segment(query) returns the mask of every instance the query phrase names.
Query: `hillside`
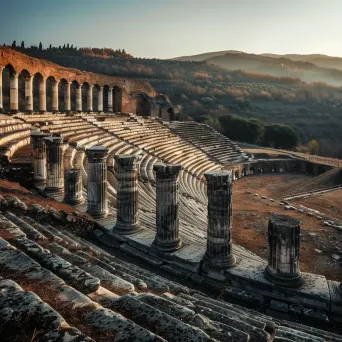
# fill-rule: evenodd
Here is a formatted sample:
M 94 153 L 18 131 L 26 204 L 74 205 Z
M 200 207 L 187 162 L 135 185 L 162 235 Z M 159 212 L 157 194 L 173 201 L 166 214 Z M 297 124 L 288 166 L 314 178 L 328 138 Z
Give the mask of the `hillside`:
M 129 78 L 141 79 L 150 82 L 157 92 L 167 94 L 173 103 L 180 104 L 184 120 L 188 117 L 203 121 L 203 116 L 207 117 L 204 122 L 223 132 L 218 120 L 219 116 L 231 113 L 246 117 L 258 118 L 268 123 L 283 123 L 292 126 L 299 134 L 303 145 L 314 139 L 318 140 L 321 148 L 320 153 L 327 156 L 342 157 L 342 151 L 342 89 L 321 83 L 309 84 L 296 77 L 276 77 L 269 75 L 235 70 L 228 70 L 222 67 L 203 62 L 186 62 L 175 60 L 165 60 L 124 57 L 75 56 L 68 51 L 60 50 L 56 53 L 48 50 L 28 50 L 27 53 L 35 57 L 44 58 L 66 67 Z M 295 62 L 287 59 L 283 59 L 288 66 L 295 66 L 312 67 L 311 63 Z M 244 64 L 253 63 L 254 59 L 249 57 L 244 57 Z M 260 60 L 268 61 L 273 58 L 258 56 Z M 273 68 L 277 69 L 277 64 L 273 63 Z

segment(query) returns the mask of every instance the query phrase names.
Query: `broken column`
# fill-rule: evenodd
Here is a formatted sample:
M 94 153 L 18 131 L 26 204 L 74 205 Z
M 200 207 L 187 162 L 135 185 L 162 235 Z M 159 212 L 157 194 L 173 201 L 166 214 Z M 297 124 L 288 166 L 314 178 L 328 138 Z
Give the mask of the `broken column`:
M 84 202 L 83 193 L 82 179 L 81 170 L 79 169 L 69 169 L 65 171 L 64 176 L 64 202 L 69 204 L 74 205 L 80 204 Z
M 32 113 L 33 111 L 33 77 L 31 76 L 29 76 L 25 78 L 25 112 L 28 113 Z
M 10 75 L 10 112 L 14 114 L 19 112 L 18 95 L 18 75 L 16 74 L 12 74 L 14 75 Z
M 182 166 L 178 164 L 173 165 L 169 164 L 155 164 L 153 168 L 156 173 L 156 223 L 157 231 L 155 239 L 153 242 L 153 246 L 164 252 L 172 252 L 180 248 L 182 244 L 179 235 L 179 217 L 178 213 L 179 201 L 179 185 L 178 176 Z
M 113 112 L 113 88 L 111 87 L 109 87 L 108 92 L 108 112 Z
M 39 83 L 39 110 L 41 113 L 45 113 L 46 111 L 46 79 L 41 79 Z
M 93 217 L 97 219 L 102 218 L 107 216 L 108 212 L 107 184 L 107 173 L 106 158 L 108 154 L 108 150 L 102 146 L 94 146 L 86 150 L 86 154 L 88 159 L 88 169 L 87 192 L 87 198 L 88 202 L 87 207 L 87 213 Z
M 52 85 L 52 112 L 55 113 L 59 111 L 58 91 L 58 81 L 53 80 Z
M 117 221 L 114 228 L 114 231 L 120 234 L 126 235 L 127 234 L 131 234 L 139 230 L 139 225 L 138 190 L 137 163 L 140 158 L 135 155 L 115 155 L 115 173 L 117 181 Z
M 206 252 L 203 258 L 203 269 L 206 271 L 213 269 L 219 270 L 223 270 L 233 266 L 235 264 L 236 260 L 232 252 L 232 238 L 231 234 L 232 226 L 232 171 L 220 170 L 222 171 L 209 171 L 204 174 L 207 182 L 208 206 L 208 224 L 207 247 Z
M 91 85 L 89 85 L 87 92 L 87 109 L 88 113 L 92 113 L 93 111 L 93 86 Z
M 42 140 L 46 144 L 47 160 L 46 166 L 47 172 L 47 178 L 46 187 L 45 191 L 49 193 L 63 193 L 64 189 L 64 172 L 63 157 L 65 149 L 62 137 L 47 137 Z
M 46 184 L 46 146 L 44 142 L 43 143 L 43 138 L 49 137 L 49 134 L 45 134 L 39 131 L 31 132 L 30 138 L 31 136 L 32 152 L 33 174 L 33 182 L 36 184 Z
M 301 285 L 301 274 L 299 268 L 300 229 L 300 223 L 297 219 L 284 215 L 275 215 L 269 220 L 268 229 L 268 265 L 265 271 L 266 278 L 277 285 L 293 287 Z

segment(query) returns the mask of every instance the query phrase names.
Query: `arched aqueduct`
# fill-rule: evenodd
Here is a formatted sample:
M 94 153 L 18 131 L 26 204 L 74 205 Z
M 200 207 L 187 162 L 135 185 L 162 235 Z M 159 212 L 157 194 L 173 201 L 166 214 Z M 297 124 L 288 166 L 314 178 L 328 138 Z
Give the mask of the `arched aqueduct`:
M 153 97 L 157 95 L 152 86 L 146 82 L 92 73 L 63 67 L 47 61 L 30 57 L 4 47 L 0 47 L 0 112 L 6 112 L 16 113 L 20 111 L 28 113 L 37 112 L 104 112 L 137 112 L 138 94 Z M 47 93 L 52 94 L 47 97 Z

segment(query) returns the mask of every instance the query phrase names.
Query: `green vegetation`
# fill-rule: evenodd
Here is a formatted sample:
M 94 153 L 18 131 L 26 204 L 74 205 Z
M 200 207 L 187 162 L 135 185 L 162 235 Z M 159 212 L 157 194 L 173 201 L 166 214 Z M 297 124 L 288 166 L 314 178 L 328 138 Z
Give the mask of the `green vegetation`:
M 122 54 L 125 50 L 115 50 L 112 54 L 105 49 L 81 49 L 64 47 L 40 50 L 36 48 L 25 49 L 24 52 L 35 57 L 48 59 L 63 66 L 89 71 L 130 78 L 141 79 L 150 82 L 157 91 L 168 95 L 171 101 L 181 105 L 183 119 L 192 119 L 207 123 L 223 133 L 225 131 L 219 118 L 224 115 L 233 114 L 249 119 L 253 118 L 258 119 L 267 125 L 280 123 L 293 127 L 298 134 L 302 145 L 307 145 L 313 138 L 319 143 L 321 155 L 342 157 L 342 88 L 329 85 L 323 82 L 308 83 L 304 82 L 298 77 L 287 77 L 274 76 L 237 70 L 230 70 L 201 61 L 191 62 L 187 61 L 131 58 L 125 51 L 126 57 L 115 56 L 116 51 Z M 247 138 L 253 141 L 256 137 Z M 336 70 L 336 77 L 340 77 Z

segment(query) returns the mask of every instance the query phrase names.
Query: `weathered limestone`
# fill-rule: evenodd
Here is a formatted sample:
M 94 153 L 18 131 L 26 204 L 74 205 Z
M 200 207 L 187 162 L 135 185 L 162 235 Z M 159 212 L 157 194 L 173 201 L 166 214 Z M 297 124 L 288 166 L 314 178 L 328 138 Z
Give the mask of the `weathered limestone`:
M 86 150 L 86 154 L 88 158 L 88 170 L 87 193 L 88 204 L 87 207 L 87 213 L 95 218 L 102 218 L 107 216 L 108 212 L 107 184 L 107 170 L 106 159 L 108 152 L 108 150 L 102 146 L 94 146 Z
M 65 171 L 64 176 L 64 202 L 73 205 L 75 205 L 83 203 L 84 201 L 82 190 L 83 191 L 81 170 L 79 169 L 69 169 Z
M 208 207 L 208 228 L 207 247 L 206 252 L 203 258 L 203 270 L 210 270 L 212 269 L 223 270 L 233 266 L 235 264 L 236 260 L 232 252 L 232 240 L 231 236 L 232 220 L 232 171 L 223 171 L 210 171 L 205 173 L 205 177 L 207 181 Z
M 10 112 L 13 113 L 17 113 L 19 112 L 18 97 L 18 75 L 16 74 L 14 74 L 10 76 Z
M 52 112 L 55 113 L 59 111 L 58 91 L 58 81 L 53 81 L 52 84 Z
M 179 217 L 178 213 L 179 201 L 179 183 L 178 178 L 179 172 L 182 168 L 182 166 L 178 164 L 174 165 L 168 164 L 155 164 L 153 168 L 156 173 L 156 221 L 157 233 L 153 245 L 157 248 L 165 252 L 172 252 L 181 247 L 182 243 L 179 234 Z
M 41 79 L 39 83 L 39 111 L 42 113 L 46 112 L 46 79 Z
M 98 94 L 98 112 L 101 112 L 99 113 L 103 112 L 103 87 L 101 87 L 103 86 L 99 87 Z
M 3 93 L 2 95 L 3 90 L 2 79 L 2 75 L 4 68 L 5 67 L 0 66 L 0 113 L 4 112 L 3 105 Z
M 284 215 L 275 215 L 269 220 L 268 231 L 268 266 L 266 267 L 265 274 L 268 279 L 274 283 L 283 286 L 288 286 L 293 287 L 301 285 L 301 273 L 299 269 L 300 228 L 300 223 L 297 219 Z
M 33 78 L 34 77 L 30 76 L 26 78 L 25 79 L 25 112 L 28 113 L 32 113 L 33 111 Z
M 113 112 L 113 88 L 111 87 L 109 87 L 108 92 L 108 112 Z
M 114 231 L 124 235 L 131 234 L 139 230 L 140 225 L 139 220 L 138 195 L 137 163 L 140 156 L 132 155 L 115 155 L 115 168 L 117 183 L 117 221 L 114 227 Z
M 47 171 L 47 178 L 46 187 L 45 191 L 51 193 L 62 193 L 64 190 L 64 169 L 63 160 L 64 150 L 63 139 L 60 137 L 48 137 L 43 139 L 43 141 L 46 145 L 47 157 L 47 165 L 46 163 Z
M 71 103 L 70 88 L 71 82 L 66 82 L 64 85 L 64 102 L 65 108 L 64 108 L 66 113 L 69 113 L 71 109 Z
M 81 111 L 82 113 L 82 89 L 81 85 L 77 85 L 76 88 L 76 111 L 80 113 Z
M 89 85 L 87 92 L 87 110 L 89 113 L 93 112 L 93 86 L 91 85 Z
M 36 184 L 46 184 L 46 146 L 44 142 L 43 143 L 43 138 L 49 137 L 49 134 L 45 134 L 40 132 L 31 132 L 32 155 L 33 169 L 34 174 L 33 175 L 33 182 Z

